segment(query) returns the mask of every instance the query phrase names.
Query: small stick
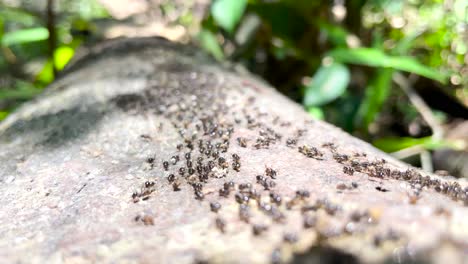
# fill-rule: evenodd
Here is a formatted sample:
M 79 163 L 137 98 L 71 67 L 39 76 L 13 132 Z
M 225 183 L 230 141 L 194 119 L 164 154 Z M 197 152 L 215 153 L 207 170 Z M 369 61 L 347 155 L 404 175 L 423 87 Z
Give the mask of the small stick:
M 442 139 L 443 135 L 443 130 L 441 126 L 437 120 L 434 116 L 431 110 L 420 96 L 416 92 L 412 87 L 408 79 L 400 73 L 397 72 L 393 74 L 393 81 L 400 86 L 400 87 L 406 94 L 411 102 L 427 123 L 430 126 L 433 133 L 432 137 L 437 140 Z

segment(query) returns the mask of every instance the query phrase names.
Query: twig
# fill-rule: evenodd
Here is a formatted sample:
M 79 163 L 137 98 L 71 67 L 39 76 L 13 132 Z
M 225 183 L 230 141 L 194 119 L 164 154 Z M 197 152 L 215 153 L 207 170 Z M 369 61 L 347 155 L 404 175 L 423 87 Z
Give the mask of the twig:
M 421 166 L 423 170 L 432 173 L 433 171 L 433 167 L 431 155 L 429 151 L 425 150 L 423 150 L 420 154 L 420 156 Z
M 10 48 L 6 46 L 3 46 L 1 47 L 2 53 L 7 63 L 11 64 L 15 64 L 17 62 L 17 58 L 13 52 Z
M 411 102 L 429 126 L 430 126 L 433 133 L 432 137 L 437 140 L 442 139 L 443 135 L 443 131 L 442 127 L 434 116 L 431 110 L 424 101 L 415 91 L 412 87 L 408 79 L 400 73 L 397 72 L 393 74 L 392 78 L 395 83 L 399 85 L 401 89 L 405 92 Z
M 413 156 L 418 155 L 420 155 L 421 166 L 423 170 L 427 171 L 428 172 L 433 172 L 433 167 L 430 152 L 425 149 L 422 145 L 418 145 L 410 147 L 391 153 L 392 156 L 400 160 Z
M 426 122 L 431 128 L 432 132 L 432 138 L 436 140 L 442 139 L 443 135 L 443 131 L 442 127 L 434 116 L 431 110 L 420 96 L 416 92 L 411 86 L 410 81 L 404 76 L 400 73 L 397 72 L 393 74 L 392 78 L 395 83 L 398 84 L 408 97 L 411 102 Z M 399 159 L 419 154 L 420 155 L 421 165 L 424 171 L 433 172 L 433 166 L 431 158 L 430 152 L 426 150 L 421 146 L 416 146 L 401 150 L 392 154 Z
M 55 78 L 57 71 L 56 64 L 55 66 L 54 54 L 56 46 L 56 41 L 55 20 L 55 16 L 53 11 L 54 1 L 55 0 L 48 0 L 47 3 L 47 27 L 49 34 L 48 42 L 49 56 L 51 60 L 53 68 L 53 77 Z
M 391 153 L 391 155 L 400 160 L 412 156 L 421 154 L 424 150 L 424 149 L 421 145 L 418 145 L 414 146 L 402 149 L 398 151 Z

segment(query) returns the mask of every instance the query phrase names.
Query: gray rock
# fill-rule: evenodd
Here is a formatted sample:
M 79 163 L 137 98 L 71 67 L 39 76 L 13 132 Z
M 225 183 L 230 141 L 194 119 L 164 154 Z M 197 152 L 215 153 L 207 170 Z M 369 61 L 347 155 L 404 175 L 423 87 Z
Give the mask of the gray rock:
M 201 261 L 229 263 L 260 263 L 290 261 L 301 263 L 344 261 L 352 262 L 423 261 L 459 263 L 467 260 L 468 236 L 467 182 L 426 174 L 396 160 L 331 125 L 312 119 L 301 108 L 255 77 L 215 63 L 191 46 L 183 46 L 152 38 L 111 41 L 92 48 L 87 55 L 75 61 L 57 81 L 52 84 L 42 96 L 25 105 L 0 124 L 0 263 L 191 263 Z M 174 166 L 172 155 L 180 157 Z M 184 155 L 190 152 L 189 163 Z

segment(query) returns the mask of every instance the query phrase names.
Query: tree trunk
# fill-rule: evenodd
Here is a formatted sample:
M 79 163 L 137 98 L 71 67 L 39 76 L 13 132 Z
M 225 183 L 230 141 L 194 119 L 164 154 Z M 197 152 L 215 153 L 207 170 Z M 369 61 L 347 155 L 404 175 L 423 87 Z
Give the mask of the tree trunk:
M 185 263 L 202 262 L 257 263 L 280 262 L 343 262 L 426 261 L 454 263 L 466 261 L 468 249 L 468 189 L 466 182 L 428 175 L 395 160 L 365 143 L 326 123 L 312 119 L 300 107 L 254 77 L 229 65 L 220 66 L 192 47 L 173 44 L 158 38 L 110 41 L 96 46 L 70 66 L 62 77 L 52 84 L 42 96 L 26 104 L 0 124 L 0 263 L 57 263 L 134 263 Z

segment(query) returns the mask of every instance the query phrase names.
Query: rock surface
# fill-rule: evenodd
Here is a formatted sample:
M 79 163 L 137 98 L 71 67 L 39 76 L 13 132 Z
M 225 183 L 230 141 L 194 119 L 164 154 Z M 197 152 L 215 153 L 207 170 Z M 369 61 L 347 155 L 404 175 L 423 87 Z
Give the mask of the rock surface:
M 361 141 L 324 122 L 313 120 L 298 106 L 264 83 L 247 74 L 216 64 L 192 47 L 173 44 L 156 38 L 111 41 L 92 48 L 88 55 L 78 60 L 40 97 L 22 107 L 0 125 L 0 263 L 178 263 L 211 262 L 215 263 L 346 262 L 422 261 L 460 263 L 468 259 L 468 188 L 466 182 L 427 175 L 393 159 Z

